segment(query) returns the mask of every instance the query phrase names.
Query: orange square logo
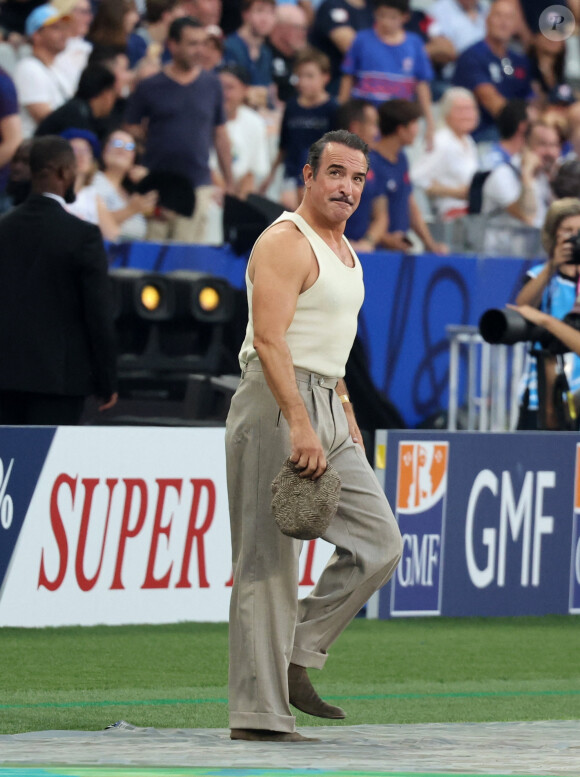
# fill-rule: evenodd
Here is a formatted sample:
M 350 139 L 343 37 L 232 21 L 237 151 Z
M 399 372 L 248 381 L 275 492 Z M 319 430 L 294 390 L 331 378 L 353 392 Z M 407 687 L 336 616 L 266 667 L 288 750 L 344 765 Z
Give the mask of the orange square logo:
M 422 512 L 437 503 L 445 492 L 447 480 L 448 443 L 420 442 L 400 442 L 399 449 L 397 495 L 397 511 L 407 513 Z

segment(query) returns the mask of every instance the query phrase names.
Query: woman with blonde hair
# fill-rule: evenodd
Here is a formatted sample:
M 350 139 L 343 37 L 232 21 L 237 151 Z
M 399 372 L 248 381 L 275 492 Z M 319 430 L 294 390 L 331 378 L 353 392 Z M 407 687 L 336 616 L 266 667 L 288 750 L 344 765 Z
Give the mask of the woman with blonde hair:
M 577 340 L 571 333 L 577 334 L 561 320 L 571 311 L 575 304 L 580 278 L 580 267 L 573 253 L 573 246 L 570 240 L 580 233 L 580 198 L 563 198 L 552 203 L 546 216 L 542 231 L 542 244 L 548 256 L 547 262 L 533 267 L 528 271 L 524 285 L 516 299 L 516 305 L 512 307 L 533 323 L 543 326 L 569 347 Z M 528 355 L 521 386 L 519 429 L 538 429 L 539 415 L 538 380 L 536 358 Z M 553 390 L 557 372 L 557 356 L 547 356 L 543 361 L 545 366 L 546 392 L 545 423 L 547 428 L 559 428 L 553 401 Z M 571 349 L 577 353 L 567 353 L 564 358 L 566 374 L 571 392 L 580 390 L 580 342 Z M 560 336 L 564 333 L 566 341 Z

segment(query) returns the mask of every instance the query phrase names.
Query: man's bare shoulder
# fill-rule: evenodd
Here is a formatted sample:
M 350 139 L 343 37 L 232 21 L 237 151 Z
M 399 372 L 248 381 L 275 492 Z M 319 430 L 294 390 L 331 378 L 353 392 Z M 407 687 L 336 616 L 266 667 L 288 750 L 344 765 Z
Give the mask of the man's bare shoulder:
M 285 221 L 272 225 L 259 239 L 256 248 L 265 245 L 269 247 L 276 245 L 291 245 L 295 247 L 308 242 L 306 238 L 294 223 L 290 221 Z
M 299 271 L 301 267 L 306 271 L 311 263 L 312 250 L 308 240 L 292 222 L 281 222 L 272 226 L 261 236 L 256 244 L 253 255 L 251 265 L 266 265 L 278 267 L 292 273 L 292 268 Z

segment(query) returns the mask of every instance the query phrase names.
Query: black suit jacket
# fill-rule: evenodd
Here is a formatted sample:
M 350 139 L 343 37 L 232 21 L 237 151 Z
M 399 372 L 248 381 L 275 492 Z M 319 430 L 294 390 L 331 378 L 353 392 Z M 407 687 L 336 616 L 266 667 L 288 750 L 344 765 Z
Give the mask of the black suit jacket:
M 114 392 L 116 384 L 116 358 L 106 255 L 99 228 L 70 215 L 55 199 L 34 193 L 22 204 L 0 219 L 0 390 L 28 391 L 68 396 L 95 394 L 106 399 Z

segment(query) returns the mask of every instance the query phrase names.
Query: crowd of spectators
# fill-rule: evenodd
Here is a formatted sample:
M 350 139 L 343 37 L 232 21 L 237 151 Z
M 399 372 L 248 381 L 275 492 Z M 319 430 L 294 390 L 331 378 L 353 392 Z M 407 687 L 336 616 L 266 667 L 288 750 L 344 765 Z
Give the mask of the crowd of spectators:
M 0 0 L 0 212 L 22 200 L 26 184 L 21 172 L 28 140 L 35 135 L 61 135 L 70 139 L 77 157 L 76 203 L 70 207 L 78 216 L 99 225 L 107 240 L 174 240 L 190 243 L 220 242 L 223 234 L 219 225 L 224 197 L 264 196 L 294 210 L 301 198 L 302 170 L 309 145 L 327 130 L 342 127 L 358 133 L 372 147 L 370 171 L 360 208 L 348 224 L 347 235 L 360 252 L 382 248 L 408 252 L 418 247 L 436 253 L 446 252 L 447 225 L 477 216 L 490 225 L 481 248 L 490 253 L 526 252 L 512 237 L 517 232 L 540 229 L 560 183 L 567 194 L 579 194 L 580 112 L 580 55 L 577 38 L 553 40 L 539 29 L 540 14 L 551 4 L 540 0 L 315 0 L 53 0 Z M 567 0 L 568 9 L 580 20 L 580 0 Z

